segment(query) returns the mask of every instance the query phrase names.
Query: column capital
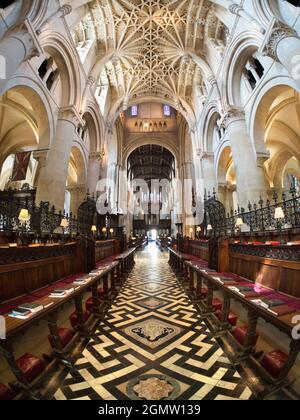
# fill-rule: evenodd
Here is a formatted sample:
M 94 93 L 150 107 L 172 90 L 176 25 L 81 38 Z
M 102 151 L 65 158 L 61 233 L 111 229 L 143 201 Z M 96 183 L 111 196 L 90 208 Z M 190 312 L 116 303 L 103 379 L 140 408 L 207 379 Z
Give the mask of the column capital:
M 257 166 L 261 168 L 263 168 L 265 163 L 269 160 L 271 155 L 270 156 L 270 152 L 268 153 L 257 153 Z
M 77 110 L 74 105 L 71 105 L 66 107 L 60 108 L 59 113 L 58 119 L 61 120 L 65 120 L 70 122 L 74 124 L 75 127 L 78 127 L 78 125 L 84 126 L 84 122 L 82 119 L 82 118 Z
M 103 158 L 103 156 L 102 152 L 92 152 L 91 154 L 90 152 L 89 159 L 91 161 L 97 161 L 101 162 Z
M 201 159 L 202 161 L 205 160 L 214 160 L 214 153 L 212 152 L 203 152 Z
M 73 184 L 75 185 L 71 185 L 67 187 L 67 190 L 71 193 L 75 193 L 73 192 L 78 193 L 85 192 L 86 188 L 86 185 L 84 184 Z
M 96 82 L 96 78 L 92 76 L 90 76 L 88 77 L 86 82 L 87 86 L 92 87 L 93 87 Z
M 245 120 L 245 111 L 241 108 L 233 107 L 229 107 L 224 114 L 221 119 L 220 126 L 227 128 L 230 124 L 236 121 L 243 120 Z
M 298 35 L 296 31 L 288 25 L 274 18 L 271 23 L 266 33 L 261 47 L 259 51 L 262 55 L 268 56 L 276 61 L 280 61 L 277 54 L 277 48 L 279 43 L 284 39 L 290 37 L 294 37 L 298 38 Z
M 49 150 L 41 151 L 38 150 L 33 152 L 32 157 L 36 160 L 37 160 L 40 166 L 41 167 L 45 167 L 47 163 L 48 156 Z

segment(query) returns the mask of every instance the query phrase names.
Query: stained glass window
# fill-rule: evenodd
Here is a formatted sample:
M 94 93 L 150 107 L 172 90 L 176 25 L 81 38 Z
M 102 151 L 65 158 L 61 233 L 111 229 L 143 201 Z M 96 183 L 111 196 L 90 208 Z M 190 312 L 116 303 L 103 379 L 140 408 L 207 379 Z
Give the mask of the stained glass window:
M 171 109 L 169 105 L 164 105 L 164 116 L 166 117 L 170 117 L 171 115 Z
M 131 116 L 133 117 L 137 117 L 138 115 L 138 106 L 134 105 L 136 106 L 132 106 L 131 109 Z

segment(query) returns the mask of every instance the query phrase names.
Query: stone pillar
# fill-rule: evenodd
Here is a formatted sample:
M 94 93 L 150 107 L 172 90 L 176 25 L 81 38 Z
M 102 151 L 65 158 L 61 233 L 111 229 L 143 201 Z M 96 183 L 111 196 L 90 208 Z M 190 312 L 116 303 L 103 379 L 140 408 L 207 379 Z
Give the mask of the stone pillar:
M 271 24 L 267 32 L 263 44 L 259 52 L 272 58 L 283 65 L 297 84 L 299 91 L 300 89 L 300 40 L 296 31 L 287 25 L 274 19 Z
M 96 196 L 96 190 L 97 184 L 99 180 L 100 175 L 101 161 L 102 157 L 100 152 L 95 152 L 90 154 L 89 158 L 88 175 L 88 188 L 90 195 L 91 195 L 95 194 L 95 198 Z
M 216 186 L 216 179 L 215 168 L 214 157 L 214 153 L 210 152 L 203 152 L 201 158 L 202 169 L 204 184 L 204 186 L 207 192 L 213 193 L 213 190 Z
M 258 202 L 261 195 L 265 195 L 266 187 L 266 180 L 263 168 L 258 166 L 256 154 L 250 140 L 247 128 L 244 111 L 239 109 L 231 108 L 224 117 L 223 123 L 227 130 L 231 146 L 232 152 L 237 178 L 237 190 L 239 205 L 244 208 L 247 209 L 249 201 L 254 202 Z
M 71 150 L 77 127 L 81 122 L 81 118 L 74 107 L 70 106 L 60 110 L 55 137 L 51 145 L 48 155 L 46 166 L 41 171 L 38 183 L 37 196 L 37 202 L 44 201 L 49 201 L 51 205 L 54 205 L 57 211 L 64 209 L 65 194 L 69 163 Z
M 34 185 L 36 188 L 39 177 L 39 175 L 41 171 L 46 165 L 47 164 L 48 150 L 43 150 L 39 151 L 34 151 L 32 155 L 33 155 L 33 157 L 38 163 L 38 165 L 35 176 Z
M 0 97 L 4 93 L 8 81 L 16 72 L 19 67 L 23 62 L 32 58 L 32 57 L 41 55 L 43 52 L 42 48 L 39 43 L 37 36 L 29 20 L 25 20 L 25 22 L 19 27 L 8 33 L 6 37 L 1 40 L 0 45 Z
M 75 184 L 75 185 L 68 186 L 67 189 L 70 193 L 71 197 L 70 206 L 70 210 L 73 214 L 73 215 L 77 216 L 78 209 L 83 202 L 85 201 L 86 197 L 86 185 Z

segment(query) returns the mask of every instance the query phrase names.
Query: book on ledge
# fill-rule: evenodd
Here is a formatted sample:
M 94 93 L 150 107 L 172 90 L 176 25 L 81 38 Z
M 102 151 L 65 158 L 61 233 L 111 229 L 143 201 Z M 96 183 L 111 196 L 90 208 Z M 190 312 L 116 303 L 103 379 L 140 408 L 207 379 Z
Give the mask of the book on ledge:
M 73 285 L 78 286 L 87 284 L 89 280 L 89 278 L 82 278 L 75 280 L 73 284 Z
M 285 305 L 285 302 L 280 300 L 274 299 L 265 299 L 262 301 L 262 305 L 268 308 L 271 308 L 280 306 Z
M 50 297 L 62 298 L 67 296 L 73 293 L 76 290 L 72 287 L 65 287 L 67 288 L 62 288 L 54 290 L 51 294 Z
M 213 277 L 213 279 L 224 285 L 238 285 L 238 283 L 233 279 L 222 277 Z
M 260 299 L 256 299 L 258 300 L 252 300 L 251 302 L 259 306 L 267 311 L 276 317 L 286 315 L 290 313 L 294 312 L 294 309 L 291 307 L 283 303 L 283 304 L 277 306 L 269 307 L 264 303 L 266 302 Z
M 39 304 L 33 303 L 26 303 L 21 305 L 18 307 L 24 310 L 30 311 L 30 312 L 35 314 L 42 311 L 44 308 L 44 306 Z
M 12 318 L 15 318 L 23 320 L 29 319 L 33 314 L 31 311 L 25 309 L 19 308 L 17 308 L 13 310 L 8 316 Z

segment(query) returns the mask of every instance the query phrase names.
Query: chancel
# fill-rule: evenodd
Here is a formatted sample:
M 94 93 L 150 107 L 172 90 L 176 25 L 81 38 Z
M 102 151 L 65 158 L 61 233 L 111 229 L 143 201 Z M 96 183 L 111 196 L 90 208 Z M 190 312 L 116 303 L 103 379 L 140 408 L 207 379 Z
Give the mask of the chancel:
M 300 400 L 300 81 L 298 67 L 300 48 L 300 5 L 298 1 L 268 0 L 17 0 L 1 2 L 0 18 L 0 400 L 194 401 L 211 400 Z M 130 416 L 131 410 L 106 403 L 98 414 Z

